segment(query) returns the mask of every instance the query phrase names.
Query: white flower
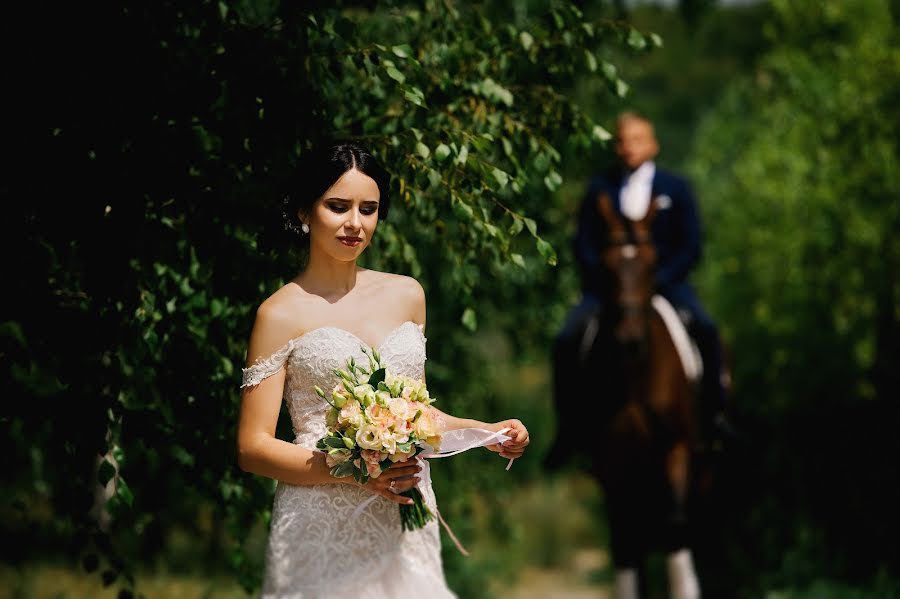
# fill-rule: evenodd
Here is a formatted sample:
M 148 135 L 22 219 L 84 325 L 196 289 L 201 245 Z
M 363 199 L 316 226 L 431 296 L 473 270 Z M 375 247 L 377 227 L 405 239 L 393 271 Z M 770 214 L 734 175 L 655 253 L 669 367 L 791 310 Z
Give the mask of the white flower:
M 365 423 L 357 430 L 356 441 L 359 446 L 364 449 L 381 450 L 382 446 L 382 428 Z
M 394 416 L 402 420 L 410 420 L 415 415 L 416 409 L 410 405 L 410 403 L 407 399 L 401 398 L 390 398 L 387 403 L 387 407 Z

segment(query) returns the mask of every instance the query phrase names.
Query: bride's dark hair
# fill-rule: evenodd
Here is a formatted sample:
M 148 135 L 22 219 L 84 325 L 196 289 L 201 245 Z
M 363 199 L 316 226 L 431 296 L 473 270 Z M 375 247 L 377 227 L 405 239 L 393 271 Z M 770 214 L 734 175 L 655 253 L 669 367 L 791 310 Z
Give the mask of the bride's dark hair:
M 373 179 L 378 187 L 380 196 L 379 200 L 378 215 L 379 220 L 383 220 L 387 217 L 390 203 L 389 189 L 390 175 L 378 163 L 367 148 L 352 142 L 338 142 L 322 148 L 305 152 L 301 156 L 292 179 L 289 193 L 285 201 L 285 208 L 283 216 L 287 224 L 297 227 L 301 224 L 297 216 L 299 211 L 308 212 L 316 201 L 344 174 L 354 168 Z

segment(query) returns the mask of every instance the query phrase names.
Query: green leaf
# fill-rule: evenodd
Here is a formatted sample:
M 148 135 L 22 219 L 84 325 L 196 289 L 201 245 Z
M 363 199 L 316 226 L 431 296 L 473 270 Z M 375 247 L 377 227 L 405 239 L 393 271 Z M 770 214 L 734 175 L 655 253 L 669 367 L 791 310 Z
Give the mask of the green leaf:
M 453 205 L 453 209 L 455 214 L 461 219 L 466 220 L 471 220 L 474 216 L 474 212 L 472 207 L 466 203 L 458 199 Z
M 348 460 L 332 468 L 330 472 L 332 476 L 337 478 L 341 478 L 353 475 L 356 469 L 351 460 Z
M 401 72 L 394 66 L 386 66 L 386 71 L 387 75 L 399 83 L 404 83 L 406 79 L 405 75 Z
M 544 257 L 549 265 L 554 266 L 557 264 L 557 258 L 556 253 L 551 244 L 540 238 L 537 238 L 537 248 L 542 257 Z
M 513 236 L 517 235 L 523 229 L 524 225 L 523 219 L 519 218 L 514 218 L 512 223 L 509 229 L 509 234 Z
M 619 97 L 625 97 L 629 90 L 629 85 L 624 81 L 619 78 L 616 82 L 616 92 Z
M 645 38 L 639 31 L 635 29 L 631 29 L 627 37 L 627 41 L 628 45 L 637 50 L 640 50 L 646 47 L 647 43 Z
M 130 507 L 133 505 L 134 495 L 123 478 L 119 477 L 116 483 L 116 494 L 124 503 Z
M 330 448 L 337 449 L 341 449 L 345 448 L 345 446 L 342 437 L 325 437 L 323 441 L 326 446 Z
M 465 328 L 472 332 L 474 332 L 477 328 L 477 320 L 475 311 L 471 308 L 466 308 L 463 313 L 461 318 L 461 322 Z
M 405 99 L 414 104 L 421 107 L 425 107 L 426 105 L 423 92 L 419 88 L 414 86 L 411 86 L 404 90 L 403 94 Z
M 420 141 L 416 145 L 416 151 L 422 158 L 427 159 L 430 157 L 431 152 L 427 145 L 426 145 Z
M 608 80 L 613 81 L 617 80 L 617 68 L 613 64 L 604 61 L 602 64 L 601 69 L 603 73 Z
M 525 268 L 525 263 L 524 259 L 522 255 L 517 253 L 510 254 L 510 260 L 515 264 L 520 267 Z
M 594 72 L 598 69 L 598 64 L 596 58 L 593 53 L 589 50 L 585 48 L 584 53 L 587 66 L 590 72 Z
M 385 380 L 386 374 L 386 368 L 380 368 L 375 371 L 372 374 L 369 378 L 368 384 L 369 384 L 376 388 Z
M 98 470 L 97 479 L 100 485 L 104 486 L 115 476 L 116 472 L 115 466 L 107 460 L 104 460 L 101 464 Z
M 522 31 L 519 35 L 520 42 L 524 50 L 527 51 L 532 47 L 534 43 L 534 39 L 532 35 L 526 31 Z
M 611 133 L 600 125 L 594 125 L 592 129 L 592 136 L 596 139 L 602 142 L 608 141 L 613 137 Z
M 528 230 L 532 236 L 537 236 L 537 227 L 536 223 L 533 219 L 527 218 L 523 218 L 524 223 Z
M 444 161 L 451 153 L 450 147 L 443 143 L 440 143 L 436 148 L 434 153 L 436 161 Z
M 549 191 L 554 192 L 558 189 L 562 182 L 562 178 L 557 171 L 551 171 L 548 175 L 544 177 L 544 183 Z
M 391 48 L 392 52 L 397 56 L 405 59 L 410 57 L 414 54 L 410 45 L 404 44 L 402 45 L 396 45 Z
M 655 47 L 659 48 L 663 47 L 663 38 L 656 33 L 651 33 L 649 37 L 650 37 L 652 43 Z
M 463 145 L 460 150 L 458 155 L 455 161 L 455 163 L 459 165 L 463 165 L 466 163 L 469 152 L 467 145 Z
M 494 167 L 492 171 L 492 175 L 500 186 L 504 187 L 508 184 L 509 178 L 508 174 L 502 170 L 498 168 Z
M 195 456 L 188 451 L 183 447 L 175 445 L 171 449 L 171 453 L 179 463 L 183 464 L 184 466 L 191 467 L 195 464 Z

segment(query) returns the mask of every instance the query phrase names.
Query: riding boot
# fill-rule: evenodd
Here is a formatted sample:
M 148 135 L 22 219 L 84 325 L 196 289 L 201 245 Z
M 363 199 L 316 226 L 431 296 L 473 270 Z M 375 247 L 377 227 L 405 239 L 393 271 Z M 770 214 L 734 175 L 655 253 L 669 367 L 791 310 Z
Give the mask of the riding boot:
M 699 409 L 702 437 L 709 440 L 729 442 L 739 439 L 741 435 L 731 423 L 727 415 L 727 395 L 724 382 L 725 376 L 723 370 L 722 349 L 718 334 L 714 327 L 702 323 L 694 322 L 692 334 L 696 341 L 703 361 L 703 375 L 699 400 Z
M 553 390 L 557 424 L 556 439 L 545 459 L 545 466 L 551 470 L 559 470 L 574 456 L 585 454 L 589 447 L 579 446 L 583 435 L 572 433 L 578 420 L 577 413 L 580 406 L 576 402 L 579 395 L 577 387 L 585 366 L 582 354 L 582 348 L 585 344 L 586 330 L 590 322 L 595 321 L 603 309 L 599 298 L 591 295 L 585 295 L 582 300 L 569 315 L 562 329 L 555 338 L 553 345 Z

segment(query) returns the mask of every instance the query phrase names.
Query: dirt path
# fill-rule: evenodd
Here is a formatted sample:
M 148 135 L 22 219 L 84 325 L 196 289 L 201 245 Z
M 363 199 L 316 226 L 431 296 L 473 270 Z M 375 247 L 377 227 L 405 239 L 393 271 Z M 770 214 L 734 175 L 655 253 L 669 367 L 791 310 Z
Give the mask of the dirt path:
M 580 549 L 575 553 L 569 568 L 556 568 L 552 569 L 531 567 L 524 568 L 512 589 L 499 595 L 505 599 L 612 599 L 612 589 L 607 581 L 609 574 L 609 555 L 604 549 Z

